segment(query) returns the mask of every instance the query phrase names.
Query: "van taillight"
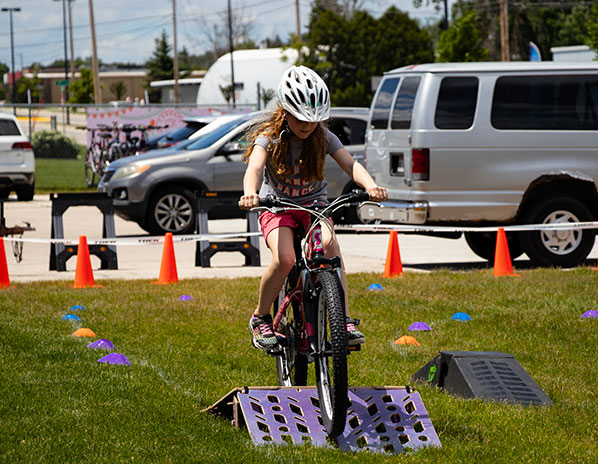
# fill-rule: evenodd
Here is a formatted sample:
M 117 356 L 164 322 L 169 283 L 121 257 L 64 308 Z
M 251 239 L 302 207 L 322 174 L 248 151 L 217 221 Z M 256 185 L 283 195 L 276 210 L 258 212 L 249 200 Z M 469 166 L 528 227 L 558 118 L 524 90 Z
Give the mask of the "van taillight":
M 412 179 L 421 181 L 425 180 L 429 180 L 430 161 L 429 154 L 429 149 L 425 148 L 423 149 L 412 149 Z
M 16 142 L 12 145 L 12 149 L 32 150 L 32 146 L 30 142 L 26 141 L 24 142 Z

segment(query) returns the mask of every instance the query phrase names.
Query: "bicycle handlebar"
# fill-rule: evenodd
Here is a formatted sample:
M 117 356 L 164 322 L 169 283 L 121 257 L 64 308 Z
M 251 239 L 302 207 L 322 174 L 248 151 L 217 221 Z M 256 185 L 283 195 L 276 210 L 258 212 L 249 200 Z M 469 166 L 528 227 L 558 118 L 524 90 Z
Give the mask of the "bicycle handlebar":
M 351 193 L 344 194 L 336 198 L 331 204 L 327 205 L 324 209 L 327 209 L 332 206 L 337 207 L 343 204 L 348 204 L 354 202 L 358 203 L 370 200 L 369 192 L 355 189 L 350 192 Z M 304 208 L 309 208 L 314 206 L 314 204 L 310 205 L 300 205 L 289 199 L 282 199 L 275 196 L 275 195 L 270 194 L 265 197 L 259 197 L 259 206 L 267 208 L 276 207 L 288 207 L 294 205 Z

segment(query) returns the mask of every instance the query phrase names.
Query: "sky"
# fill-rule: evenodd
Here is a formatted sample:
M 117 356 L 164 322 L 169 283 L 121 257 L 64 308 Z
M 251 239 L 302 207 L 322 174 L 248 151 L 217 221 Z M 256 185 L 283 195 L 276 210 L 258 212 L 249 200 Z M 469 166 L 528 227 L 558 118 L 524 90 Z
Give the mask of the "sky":
M 173 0 L 94 0 L 93 4 L 98 58 L 104 62 L 128 62 L 142 64 L 150 57 L 155 47 L 155 39 L 165 30 L 172 45 L 173 24 L 172 17 Z M 13 12 L 13 39 L 15 71 L 38 61 L 45 65 L 64 58 L 63 0 L 0 0 L 0 8 L 21 8 L 21 12 Z M 180 51 L 184 47 L 192 54 L 203 54 L 209 47 L 206 30 L 214 24 L 223 24 L 227 7 L 227 0 L 175 0 L 177 23 L 177 47 Z M 295 0 L 231 0 L 231 8 L 237 11 L 253 25 L 251 37 L 256 42 L 279 35 L 285 41 L 296 29 Z M 73 45 L 75 58 L 91 56 L 91 41 L 89 0 L 72 0 Z M 414 8 L 411 0 L 364 0 L 365 8 L 375 17 L 380 16 L 390 5 L 394 5 L 422 23 L 443 17 L 430 6 L 425 6 L 419 9 Z M 11 67 L 10 16 L 9 12 L 0 12 L 0 61 Z M 312 0 L 299 0 L 301 30 L 305 32 Z M 70 47 L 67 34 L 67 52 L 70 60 Z

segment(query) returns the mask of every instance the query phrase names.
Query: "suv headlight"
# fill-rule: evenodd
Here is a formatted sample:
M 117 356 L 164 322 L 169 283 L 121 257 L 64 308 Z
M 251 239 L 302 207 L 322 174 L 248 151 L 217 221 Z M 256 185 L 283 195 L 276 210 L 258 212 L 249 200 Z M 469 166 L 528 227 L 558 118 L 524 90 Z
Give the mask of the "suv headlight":
M 145 165 L 131 165 L 122 167 L 116 170 L 115 174 L 112 176 L 112 180 L 115 180 L 123 178 L 133 176 L 131 175 L 139 174 L 144 172 L 150 168 L 149 164 Z

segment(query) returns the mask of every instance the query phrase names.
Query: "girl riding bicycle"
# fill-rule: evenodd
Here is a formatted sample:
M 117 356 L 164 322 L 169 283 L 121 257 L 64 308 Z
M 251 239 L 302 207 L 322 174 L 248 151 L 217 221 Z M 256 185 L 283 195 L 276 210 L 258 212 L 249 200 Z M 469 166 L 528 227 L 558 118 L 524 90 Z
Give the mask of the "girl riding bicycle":
M 329 119 L 330 100 L 328 88 L 322 79 L 312 70 L 303 66 L 292 66 L 283 73 L 277 92 L 278 107 L 267 120 L 259 125 L 250 136 L 251 144 L 243 158 L 248 164 L 243 183 L 244 194 L 239 201 L 240 208 L 247 210 L 259 206 L 259 198 L 269 194 L 288 199 L 302 205 L 310 204 L 315 201 L 327 203 L 327 184 L 323 174 L 327 153 L 333 158 L 352 180 L 368 192 L 372 201 L 384 201 L 387 197 L 386 190 L 378 186 L 363 166 L 355 161 L 336 136 L 326 128 L 323 122 Z M 260 285 L 258 304 L 251 317 L 249 324 L 254 347 L 266 350 L 278 349 L 278 341 L 272 329 L 272 319 L 270 309 L 295 261 L 293 240 L 295 228 L 301 227 L 305 233 L 309 228 L 310 218 L 309 213 L 302 211 L 289 211 L 276 214 L 265 211 L 259 217 L 262 234 L 272 254 L 272 262 L 263 275 Z M 348 317 L 347 280 L 342 263 L 341 279 L 344 291 L 347 311 L 347 336 L 349 345 L 364 343 L 364 335 L 355 327 L 359 322 Z M 325 255 L 329 257 L 341 256 L 339 245 L 327 229 L 323 227 L 323 239 Z

